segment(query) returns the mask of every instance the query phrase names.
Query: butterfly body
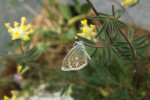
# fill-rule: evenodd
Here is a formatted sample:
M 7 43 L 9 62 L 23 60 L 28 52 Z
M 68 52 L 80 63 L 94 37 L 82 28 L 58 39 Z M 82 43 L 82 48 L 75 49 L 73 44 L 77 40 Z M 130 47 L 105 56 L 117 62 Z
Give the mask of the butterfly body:
M 91 59 L 87 52 L 86 51 L 84 45 L 80 42 L 75 42 L 75 44 L 71 50 L 69 52 L 65 58 L 62 64 L 61 69 L 61 70 L 66 71 L 72 71 L 79 70 L 87 65 L 88 59 L 90 60 Z

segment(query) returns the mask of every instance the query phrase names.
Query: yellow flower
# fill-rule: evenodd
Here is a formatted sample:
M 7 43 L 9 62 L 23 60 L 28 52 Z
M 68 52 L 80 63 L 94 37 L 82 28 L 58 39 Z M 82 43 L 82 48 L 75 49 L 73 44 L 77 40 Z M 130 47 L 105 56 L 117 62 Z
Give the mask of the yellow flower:
M 84 30 L 83 28 L 83 33 L 88 34 L 89 34 L 89 29 L 85 28 Z
M 123 6 L 128 5 L 132 5 L 137 3 L 139 1 L 137 0 L 124 0 L 124 1 L 121 5 Z
M 12 99 L 10 100 L 17 100 L 17 98 L 16 97 L 12 97 Z
M 95 29 L 95 25 L 90 24 L 92 25 L 90 25 L 92 31 L 93 30 Z
M 5 23 L 5 26 L 8 28 L 10 28 L 10 23 Z
M 23 75 L 29 68 L 30 67 L 25 67 L 22 71 L 22 67 L 23 66 L 19 65 L 17 67 L 17 73 L 21 75 Z
M 15 27 L 18 27 L 19 23 L 15 21 L 14 24 Z
M 4 95 L 4 100 L 9 100 L 9 97 L 5 96 Z
M 13 90 L 11 90 L 11 94 L 14 95 L 15 95 L 15 91 Z
M 87 25 L 87 20 L 84 20 L 80 22 L 82 23 L 80 24 Z
M 20 28 L 24 31 L 26 31 L 26 25 L 25 25 Z
M 11 33 L 12 33 L 12 30 L 8 29 L 8 32 Z
M 20 34 L 16 31 L 14 34 L 14 38 L 17 38 L 19 35 Z
M 21 22 L 23 25 L 26 21 L 26 18 L 24 17 L 21 18 Z
M 25 41 L 30 39 L 28 35 L 25 35 L 24 38 Z
M 32 34 L 34 33 L 34 30 L 32 28 L 29 33 Z
M 93 33 L 94 38 L 97 34 L 96 32 L 93 32 Z
M 14 24 L 14 28 L 10 26 L 10 23 L 5 23 L 5 25 L 8 29 L 8 31 L 11 35 L 12 36 L 12 40 L 20 39 L 26 41 L 30 39 L 29 36 L 29 34 L 33 34 L 35 32 L 33 31 L 35 30 L 31 29 L 31 25 L 30 24 L 26 25 L 24 25 L 26 21 L 26 18 L 24 17 L 21 18 L 21 23 L 19 27 L 19 23 L 15 21 Z

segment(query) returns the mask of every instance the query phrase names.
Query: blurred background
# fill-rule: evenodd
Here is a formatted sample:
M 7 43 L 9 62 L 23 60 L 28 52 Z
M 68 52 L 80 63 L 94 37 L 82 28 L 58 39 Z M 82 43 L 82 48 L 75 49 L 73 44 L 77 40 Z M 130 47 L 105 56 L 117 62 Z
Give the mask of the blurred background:
M 102 100 L 148 100 L 150 91 L 146 91 L 142 88 L 140 92 L 136 94 L 134 89 L 128 90 L 122 88 L 117 88 L 117 85 L 115 83 L 116 78 L 111 76 L 115 71 L 111 73 L 110 69 L 105 68 L 101 68 L 98 70 L 106 70 L 97 72 L 93 65 L 94 62 L 91 61 L 89 65 L 83 70 L 76 72 L 63 72 L 60 70 L 61 64 L 64 58 L 72 46 L 74 42 L 74 37 L 80 30 L 81 25 L 80 22 L 82 20 L 87 19 L 89 23 L 99 25 L 98 27 L 101 27 L 101 25 L 95 21 L 88 19 L 89 18 L 95 15 L 90 8 L 85 0 L 0 0 L 0 31 L 1 29 L 0 38 L 0 52 L 7 55 L 11 54 L 20 53 L 19 46 L 16 42 L 12 42 L 11 37 L 7 31 L 7 29 L 4 24 L 8 22 L 12 24 L 15 21 L 20 22 L 21 17 L 24 16 L 27 18 L 27 23 L 31 24 L 33 29 L 35 30 L 35 34 L 32 36 L 32 40 L 31 47 L 37 47 L 37 50 L 40 54 L 38 58 L 33 61 L 40 66 L 40 68 L 35 65 L 35 68 L 29 70 L 23 77 L 23 81 L 20 85 L 13 82 L 13 78 L 16 70 L 17 63 L 8 59 L 0 59 L 0 99 L 5 95 L 12 97 L 11 90 L 17 90 L 16 95 L 21 95 L 23 99 L 20 100 Z M 135 37 L 150 32 L 150 0 L 140 0 L 140 2 L 133 7 L 125 6 L 121 6 L 122 0 L 91 0 L 97 11 L 110 14 L 112 13 L 111 6 L 113 2 L 115 5 L 115 9 L 118 15 L 121 15 L 120 20 L 132 27 L 135 33 Z M 122 71 L 127 74 L 129 72 L 121 68 L 123 67 L 118 61 L 109 67 L 112 69 L 117 65 L 116 71 L 119 70 L 118 75 L 121 77 L 117 78 L 130 79 L 130 75 L 124 78 L 125 74 L 121 74 Z M 120 94 L 125 96 L 128 98 L 123 98 Z M 110 77 L 106 79 L 102 76 Z M 133 93 L 128 93 L 133 90 Z M 125 28 L 124 31 L 128 31 Z M 96 71 L 98 75 L 94 73 Z

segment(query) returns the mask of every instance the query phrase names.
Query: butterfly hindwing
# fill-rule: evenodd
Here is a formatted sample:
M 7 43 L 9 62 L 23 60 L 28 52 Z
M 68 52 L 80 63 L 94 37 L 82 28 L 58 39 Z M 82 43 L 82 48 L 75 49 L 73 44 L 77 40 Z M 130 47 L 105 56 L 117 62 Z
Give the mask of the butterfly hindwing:
M 74 51 L 76 52 L 70 57 L 69 62 L 70 70 L 78 70 L 82 68 L 87 65 L 87 58 L 84 52 L 80 53 L 78 51 Z
M 65 71 L 69 71 L 70 69 L 69 64 L 69 60 L 71 56 L 70 55 L 74 54 L 74 53 L 76 49 L 73 47 L 69 52 L 66 57 L 65 57 L 61 67 L 61 70 Z

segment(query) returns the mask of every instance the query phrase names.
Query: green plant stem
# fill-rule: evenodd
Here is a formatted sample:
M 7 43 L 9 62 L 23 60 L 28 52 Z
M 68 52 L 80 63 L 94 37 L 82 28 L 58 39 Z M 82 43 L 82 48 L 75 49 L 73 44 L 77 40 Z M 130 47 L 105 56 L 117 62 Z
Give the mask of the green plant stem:
M 98 12 L 97 11 L 93 5 L 90 1 L 91 0 L 86 0 L 90 6 L 93 10 L 97 17 L 98 16 L 99 16 Z M 112 38 L 111 38 L 109 33 L 109 29 L 107 27 L 106 32 L 106 33 L 111 43 L 112 45 L 113 43 Z M 101 22 L 102 26 L 104 22 L 101 20 L 98 20 Z
M 84 42 L 83 43 L 84 45 L 95 48 L 100 48 L 107 47 L 112 45 L 112 43 L 104 43 L 96 45 L 91 45 Z
M 114 3 L 112 3 L 112 14 L 115 19 L 115 12 L 114 7 Z
M 49 71 L 41 69 L 40 66 L 39 67 L 36 63 L 36 68 L 33 64 L 33 63 L 28 62 L 27 58 L 22 46 L 21 41 L 20 44 L 20 49 L 23 55 L 24 59 L 24 63 L 25 63 L 30 66 L 37 69 L 42 70 L 46 72 L 50 72 Z
M 22 46 L 21 42 L 20 41 L 20 49 L 24 58 L 25 63 L 27 63 L 27 59 Z
M 136 58 L 133 47 L 132 46 L 132 45 L 128 39 L 119 27 L 117 24 L 118 29 L 120 33 L 127 42 L 129 46 L 131 49 L 132 55 L 134 60 L 136 60 Z
M 132 45 L 128 39 L 124 34 L 121 29 L 120 29 L 118 25 L 117 26 L 120 33 L 127 42 L 131 50 L 133 59 L 133 61 L 134 59 L 133 64 L 136 68 L 137 72 L 139 72 L 139 68 L 138 68 L 136 63 L 134 62 L 136 59 L 135 53 L 133 48 Z M 114 4 L 112 6 L 112 14 L 114 17 L 115 19 L 115 15 Z M 129 58 L 121 51 L 119 50 L 121 49 L 117 48 L 116 49 L 129 60 Z

